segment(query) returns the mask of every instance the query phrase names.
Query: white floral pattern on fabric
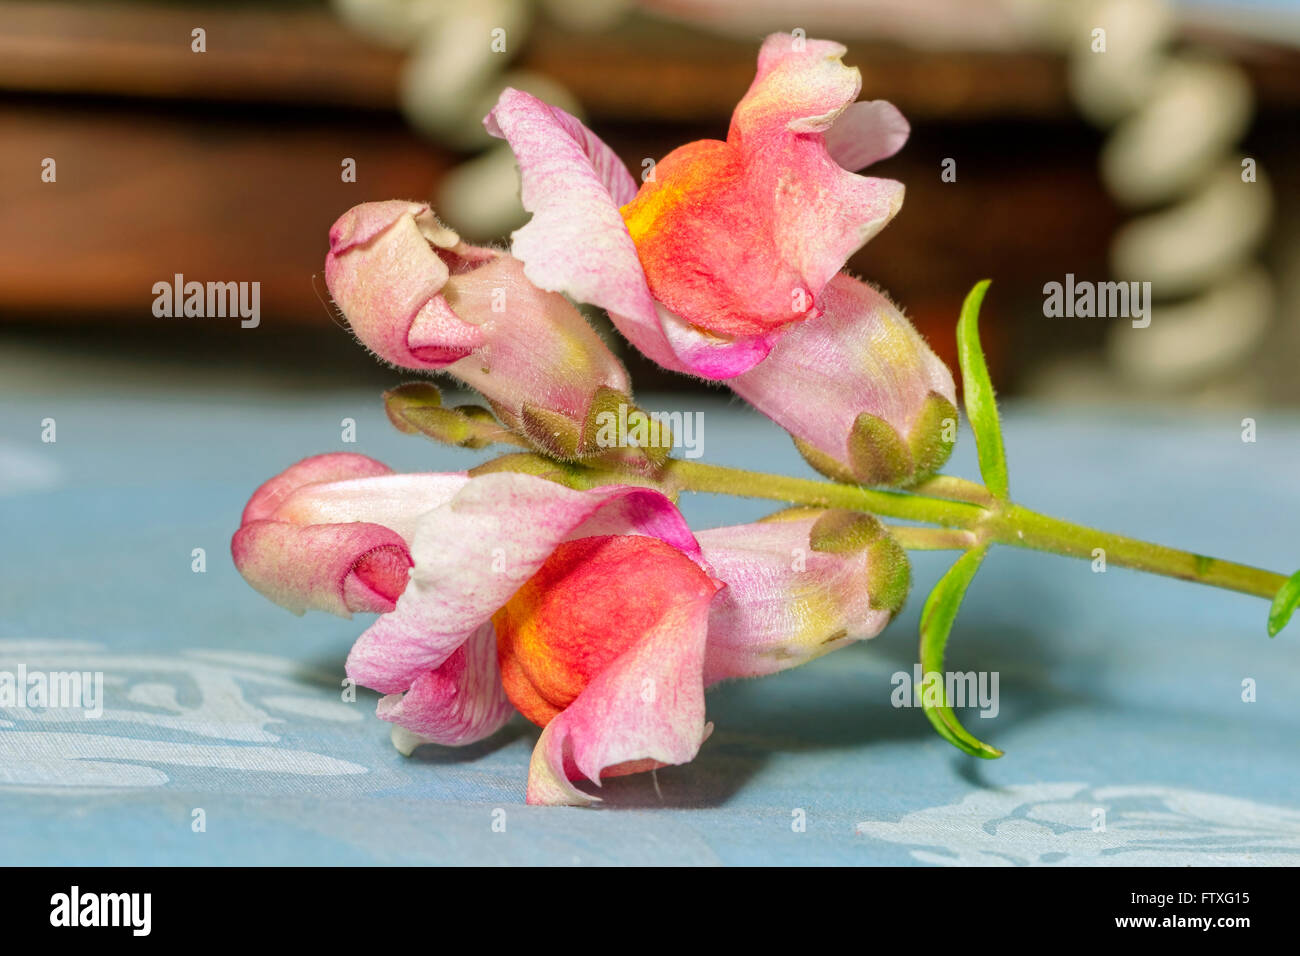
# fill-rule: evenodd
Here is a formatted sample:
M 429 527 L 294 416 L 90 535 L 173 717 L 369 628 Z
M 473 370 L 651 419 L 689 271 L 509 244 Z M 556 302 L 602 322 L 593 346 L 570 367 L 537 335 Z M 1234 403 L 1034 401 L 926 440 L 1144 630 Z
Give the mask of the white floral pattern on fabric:
M 1300 864 L 1300 811 L 1223 795 L 1153 785 L 1091 786 L 1081 783 L 1037 783 L 977 791 L 956 803 L 908 813 L 898 822 L 869 821 L 858 824 L 857 834 L 912 847 L 911 855 L 920 862 L 950 866 L 1047 865 L 1078 866 L 1292 866 Z
M 359 723 L 369 717 L 368 703 L 348 704 L 318 683 L 305 681 L 300 664 L 265 655 L 223 651 L 188 650 L 175 654 L 111 651 L 90 642 L 51 640 L 0 640 L 0 671 L 7 674 L 102 673 L 102 713 L 94 718 L 77 709 L 18 706 L 0 706 L 0 789 L 158 787 L 169 784 L 171 768 L 196 768 L 272 775 L 288 779 L 369 774 L 368 766 L 288 744 L 289 732 L 312 724 L 318 732 L 332 733 L 340 725 Z

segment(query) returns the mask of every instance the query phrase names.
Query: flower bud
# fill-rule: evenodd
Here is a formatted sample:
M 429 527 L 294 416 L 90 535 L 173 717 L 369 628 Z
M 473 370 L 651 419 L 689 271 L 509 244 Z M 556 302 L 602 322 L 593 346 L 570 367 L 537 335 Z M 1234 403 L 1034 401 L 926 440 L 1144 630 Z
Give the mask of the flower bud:
M 495 250 L 468 245 L 435 218 L 427 205 L 396 201 L 358 205 L 339 219 L 331 230 L 325 274 L 328 288 L 360 340 L 383 360 L 405 368 L 445 371 L 481 392 L 502 421 L 551 455 L 576 459 L 596 452 L 594 415 L 612 393 L 629 402 L 630 386 L 626 371 L 574 307 L 561 295 L 540 290 L 525 278 L 521 262 Z
M 792 434 L 797 447 L 813 467 L 836 480 L 867 485 L 912 485 L 933 473 L 947 460 L 956 439 L 955 385 L 950 371 L 887 297 L 866 284 L 843 273 L 828 282 L 823 298 L 826 313 L 788 333 L 761 364 L 728 382 L 732 389 Z

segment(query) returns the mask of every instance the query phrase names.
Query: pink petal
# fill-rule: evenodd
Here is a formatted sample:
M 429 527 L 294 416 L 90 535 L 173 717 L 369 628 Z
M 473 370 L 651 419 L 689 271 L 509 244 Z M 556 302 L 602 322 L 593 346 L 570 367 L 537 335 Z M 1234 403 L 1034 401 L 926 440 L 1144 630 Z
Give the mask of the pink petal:
M 408 551 L 404 543 L 402 547 L 392 546 L 374 548 L 365 552 L 353 562 L 351 570 L 344 583 L 344 600 L 350 610 L 383 613 L 392 610 L 408 579 L 411 560 Z
M 454 245 L 458 238 L 454 232 L 445 228 L 429 215 L 429 206 L 423 203 L 393 200 L 359 204 L 348 211 L 333 224 L 329 232 L 330 252 L 336 257 L 369 244 L 386 232 L 403 216 L 420 217 L 430 242 L 436 240 L 438 244 L 447 247 Z
M 777 345 L 762 364 L 727 383 L 735 391 L 801 441 L 849 469 L 853 468 L 848 442 L 858 416 L 865 414 L 884 420 L 906 444 L 923 438 L 916 431 L 931 393 L 955 404 L 955 385 L 950 371 L 891 302 L 870 286 L 843 273 L 830 280 L 823 295 L 824 314 L 792 330 Z
M 765 342 L 704 335 L 657 306 L 649 290 L 635 247 L 618 209 L 638 192 L 635 181 L 608 147 L 576 118 L 522 91 L 507 89 L 484 123 L 491 134 L 507 140 L 520 164 L 522 203 L 533 219 L 512 235 L 512 254 L 523 261 L 525 275 L 535 285 L 605 309 L 618 329 L 640 351 L 659 364 L 672 370 L 714 378 L 737 374 L 760 360 L 770 346 Z
M 761 48 L 756 78 L 734 113 L 727 141 L 743 150 L 754 196 L 771 198 L 771 228 L 782 260 L 796 266 L 816 299 L 825 283 L 842 269 L 849 256 L 881 230 L 902 206 L 904 189 L 897 181 L 862 177 L 847 171 L 831 154 L 824 134 L 833 129 L 857 96 L 861 85 L 860 72 L 841 63 L 846 48 L 837 43 L 806 38 L 799 49 L 790 33 L 769 35 Z M 846 131 L 860 121 L 853 115 Z M 847 158 L 853 161 L 861 157 L 851 152 Z
M 873 637 L 885 627 L 894 613 L 889 607 L 873 607 L 871 550 L 865 549 L 839 553 L 812 550 L 808 536 L 817 519 L 813 516 L 796 520 L 778 520 L 702 531 L 696 534 L 715 574 L 728 585 L 712 603 L 705 671 L 705 685 L 729 678 L 762 676 L 797 666 L 857 640 Z
M 585 805 L 597 800 L 569 783 L 570 768 L 598 784 L 605 769 L 638 770 L 654 766 L 684 764 L 694 758 L 709 729 L 705 721 L 703 668 L 710 606 L 718 583 L 705 581 L 692 593 L 682 593 L 680 602 L 667 609 L 657 627 L 600 673 L 562 713 L 547 724 L 534 748 L 526 797 L 529 804 L 560 805 Z
M 417 521 L 422 515 L 449 501 L 470 480 L 466 472 L 397 474 L 305 485 L 286 497 L 269 518 L 301 525 L 365 522 L 380 524 L 393 530 L 408 543 L 414 535 Z
M 910 125 L 900 111 L 887 100 L 855 102 L 844 110 L 825 134 L 826 146 L 833 159 L 843 168 L 850 171 L 857 171 L 897 153 L 905 144 L 910 134 Z
M 653 334 L 657 329 L 654 307 L 632 240 L 618 210 L 636 194 L 636 182 L 604 143 L 574 117 L 522 91 L 507 88 L 484 122 L 489 133 L 507 141 L 518 159 L 521 177 L 521 201 L 533 218 L 512 235 L 512 254 L 524 262 L 527 279 L 544 289 L 560 292 L 627 318 L 649 347 L 664 350 Z
M 726 380 L 751 369 L 765 358 L 786 330 L 780 329 L 761 335 L 729 337 L 711 335 L 702 332 L 656 303 L 662 331 L 673 354 L 682 363 L 678 370 L 712 380 Z
M 615 486 L 580 492 L 538 477 L 514 473 L 492 473 L 473 478 L 450 502 L 420 518 L 411 546 L 414 563 L 409 584 L 392 612 L 381 617 L 360 637 L 348 658 L 347 673 L 359 683 L 388 694 L 406 690 L 421 673 L 437 668 L 502 606 L 518 588 L 539 569 L 556 545 L 569 538 L 603 534 L 647 534 L 661 539 L 700 561 L 699 547 L 681 515 L 664 495 L 644 488 Z
M 856 100 L 861 88 L 861 76 L 856 68 L 845 67 L 841 61 L 848 49 L 838 42 L 796 36 L 790 33 L 781 32 L 768 35 L 760 47 L 754 81 L 733 113 L 732 132 L 744 136 L 769 134 L 774 128 L 785 127 L 796 133 L 824 132 L 847 106 Z
M 521 201 L 533 218 L 512 235 L 512 254 L 524 261 L 526 277 L 543 289 L 565 292 L 581 301 L 642 319 L 654 311 L 634 248 L 618 210 L 637 193 L 635 181 L 605 144 L 573 116 L 526 93 L 507 88 L 484 122 L 490 134 L 506 140 L 518 159 L 521 176 Z
M 438 667 L 417 677 L 407 693 L 389 695 L 379 701 L 377 713 L 381 719 L 395 723 L 427 742 L 448 746 L 461 746 L 486 738 L 504 725 L 515 712 L 503 689 L 498 667 L 496 640 L 492 626 L 489 622 L 478 629 Z
M 310 608 L 348 617 L 355 611 L 390 611 L 405 584 L 405 571 L 410 564 L 405 543 L 394 531 L 376 524 L 361 523 L 300 526 L 273 520 L 256 520 L 241 527 L 232 538 L 232 555 L 237 568 L 250 585 L 274 602 L 300 615 Z M 353 573 L 359 563 L 363 566 L 360 573 Z
M 288 495 L 307 484 L 391 474 L 391 469 L 382 463 L 363 455 L 352 453 L 329 453 L 306 458 L 261 485 L 251 497 L 243 513 L 241 523 L 269 517 Z
M 439 224 L 425 204 L 393 201 L 363 204 L 348 211 L 332 226 L 325 270 L 326 284 L 359 339 L 382 359 L 405 368 L 439 369 L 469 354 L 484 341 L 478 326 L 457 316 L 440 293 L 450 277 L 449 267 L 429 243 L 451 243 L 453 252 L 459 241 L 455 234 Z

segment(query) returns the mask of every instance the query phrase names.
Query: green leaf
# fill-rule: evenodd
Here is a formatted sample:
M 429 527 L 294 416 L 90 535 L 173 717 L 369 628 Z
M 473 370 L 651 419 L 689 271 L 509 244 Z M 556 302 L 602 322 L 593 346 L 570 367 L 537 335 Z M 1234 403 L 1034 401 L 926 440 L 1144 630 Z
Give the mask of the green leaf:
M 979 309 L 991 280 L 983 280 L 976 284 L 964 301 L 957 327 L 958 353 L 963 382 L 964 403 L 975 437 L 981 474 L 990 493 L 1003 501 L 1009 498 L 1008 474 L 995 395 L 979 339 L 978 326 Z
M 922 703 L 925 714 L 942 737 L 959 749 L 974 756 L 990 759 L 1002 756 L 1003 752 L 977 739 L 963 728 L 948 704 L 943 678 L 944 654 L 946 643 L 962 600 L 989 547 L 987 543 L 964 553 L 936 585 L 928 597 L 921 616 L 920 660 L 922 667 Z M 939 689 L 942 705 L 934 706 L 928 702 L 926 691 L 931 679 L 931 675 L 938 675 Z
M 1271 607 L 1268 620 L 1268 631 L 1270 638 L 1276 636 L 1286 625 L 1300 601 L 1300 571 L 1296 571 L 1284 584 L 1277 593 Z

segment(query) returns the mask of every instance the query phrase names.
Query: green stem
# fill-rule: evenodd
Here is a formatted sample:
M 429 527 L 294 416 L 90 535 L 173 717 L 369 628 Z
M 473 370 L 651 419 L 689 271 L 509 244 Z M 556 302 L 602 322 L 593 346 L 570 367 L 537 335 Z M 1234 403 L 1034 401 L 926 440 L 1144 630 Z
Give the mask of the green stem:
M 983 485 L 958 477 L 943 475 L 938 475 L 910 488 L 911 493 L 955 501 L 963 501 L 987 507 L 997 506 L 998 501 Z
M 912 520 L 954 528 L 973 528 L 987 517 L 988 511 L 980 505 L 938 499 L 902 492 L 886 491 L 839 483 L 769 474 L 680 459 L 671 459 L 664 465 L 663 480 L 678 489 L 767 499 L 814 507 L 861 511 L 879 516 Z
M 956 550 L 965 551 L 975 546 L 978 542 L 976 535 L 971 531 L 948 528 L 931 528 L 911 526 L 887 525 L 886 530 L 893 539 L 906 550 Z
M 1017 505 L 1011 505 L 1003 512 L 990 520 L 988 538 L 1004 544 L 1087 559 L 1095 559 L 1094 549 L 1103 550 L 1106 563 L 1254 595 L 1271 600 L 1286 582 L 1285 576 L 1261 569 L 1159 545 L 1121 535 L 1101 531 L 1038 513 Z
M 1103 550 L 1106 563 L 1250 594 L 1272 600 L 1288 579 L 1272 572 L 1101 531 L 1034 512 L 1018 505 L 994 501 L 980 485 L 942 475 L 919 486 L 914 492 L 886 491 L 839 483 L 774 475 L 673 458 L 665 465 L 664 481 L 677 489 L 767 499 L 807 506 L 861 511 L 885 517 L 935 524 L 960 532 L 946 535 L 933 529 L 906 528 L 894 529 L 903 547 L 965 549 L 988 541 L 1086 559 L 1096 559 L 1095 549 Z M 957 500 L 917 493 L 922 491 L 965 499 Z

